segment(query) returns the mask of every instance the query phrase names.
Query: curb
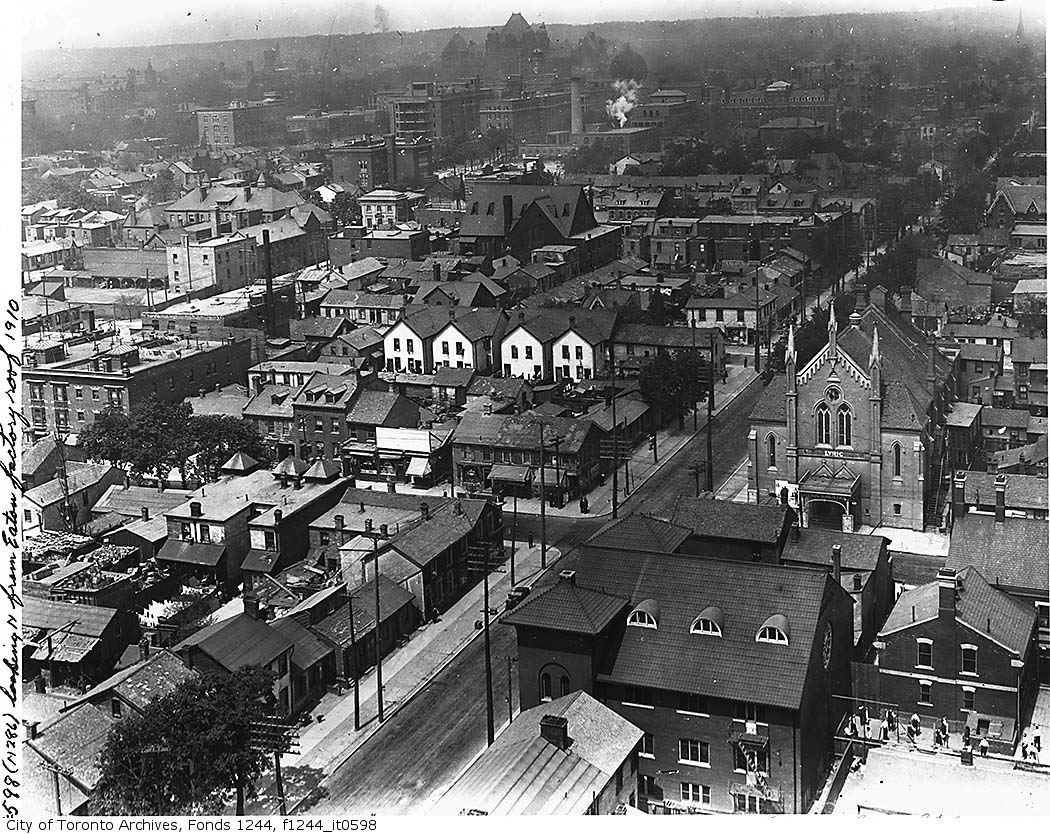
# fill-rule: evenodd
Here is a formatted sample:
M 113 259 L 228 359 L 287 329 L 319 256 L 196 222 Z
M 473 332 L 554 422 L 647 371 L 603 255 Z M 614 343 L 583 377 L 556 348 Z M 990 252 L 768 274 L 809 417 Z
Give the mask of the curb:
M 454 650 L 440 665 L 436 667 L 426 676 L 392 709 L 385 711 L 384 725 L 418 696 L 420 692 L 442 672 L 475 640 L 484 633 L 484 629 L 472 631 L 469 637 Z M 382 726 L 373 718 L 366 726 L 368 730 L 342 758 L 336 764 L 328 766 L 328 778 L 335 772 L 343 767 L 357 752 Z M 551 552 L 549 547 L 547 568 L 538 568 L 523 578 L 531 578 L 551 569 L 564 554 L 558 549 L 556 558 L 550 558 Z M 293 816 L 302 804 L 322 785 L 325 779 L 320 784 L 287 808 L 287 816 Z M 493 620 L 498 620 L 499 614 Z

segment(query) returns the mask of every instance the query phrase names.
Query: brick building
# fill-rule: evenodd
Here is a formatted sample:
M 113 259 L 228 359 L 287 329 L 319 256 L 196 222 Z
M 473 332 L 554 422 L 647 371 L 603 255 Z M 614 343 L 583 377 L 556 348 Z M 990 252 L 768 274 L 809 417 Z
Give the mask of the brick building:
M 201 144 L 213 148 L 226 148 L 240 146 L 264 147 L 279 144 L 284 140 L 286 129 L 286 107 L 282 103 L 270 100 L 257 102 L 234 102 L 225 107 L 200 109 L 196 111 L 197 131 Z
M 517 628 L 520 700 L 524 710 L 577 689 L 589 693 L 644 731 L 639 750 L 639 798 L 650 813 L 805 813 L 817 795 L 832 757 L 832 736 L 844 703 L 833 696 L 849 693 L 852 643 L 852 600 L 825 571 L 733 562 L 673 554 L 606 551 L 582 554 L 575 569 L 552 588 L 523 602 L 503 620 Z

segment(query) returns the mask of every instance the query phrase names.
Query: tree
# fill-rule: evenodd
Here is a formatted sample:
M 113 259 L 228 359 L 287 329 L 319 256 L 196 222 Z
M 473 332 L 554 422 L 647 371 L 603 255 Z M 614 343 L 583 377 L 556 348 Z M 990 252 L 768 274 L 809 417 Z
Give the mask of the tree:
M 952 234 L 956 233 L 973 234 L 977 232 L 982 224 L 985 208 L 985 198 L 991 185 L 981 177 L 975 177 L 966 181 L 944 200 L 940 213 L 943 234 Z
M 660 352 L 642 371 L 639 380 L 640 391 L 644 400 L 660 409 L 666 414 L 675 410 L 678 405 L 682 384 L 675 361 L 668 355 Z
M 238 813 L 242 813 L 245 795 L 254 795 L 254 783 L 267 766 L 268 754 L 250 749 L 251 723 L 263 719 L 273 706 L 273 672 L 257 667 L 246 667 L 232 674 L 211 672 L 185 680 L 166 695 L 149 703 L 140 714 L 131 715 L 113 726 L 99 756 L 100 777 L 92 800 L 101 814 L 131 816 L 212 815 L 220 813 L 232 793 L 237 795 Z
M 565 158 L 563 163 L 565 172 L 570 174 L 581 173 L 608 174 L 611 164 L 620 158 L 620 152 L 616 147 L 601 140 L 597 140 L 578 148 Z
M 184 485 L 187 480 L 188 458 L 193 452 L 193 442 L 188 426 L 193 407 L 189 402 L 165 403 L 154 397 L 133 408 L 129 416 L 131 448 L 130 462 L 134 473 L 141 475 L 155 475 L 160 481 L 164 481 L 172 468 L 178 468 Z
M 113 466 L 122 469 L 132 460 L 131 420 L 119 407 L 111 406 L 103 410 L 87 428 L 80 433 L 80 444 L 89 459 L 107 461 Z
M 154 180 L 149 183 L 146 194 L 149 199 L 151 204 L 155 205 L 173 200 L 177 195 L 178 191 L 175 184 L 172 172 L 168 169 L 164 169 L 157 174 Z
M 238 417 L 211 415 L 195 415 L 189 419 L 188 434 L 193 438 L 196 457 L 196 472 L 203 481 L 217 481 L 220 468 L 232 455 L 242 452 L 254 458 L 263 465 L 269 464 L 269 453 L 255 425 L 250 421 Z

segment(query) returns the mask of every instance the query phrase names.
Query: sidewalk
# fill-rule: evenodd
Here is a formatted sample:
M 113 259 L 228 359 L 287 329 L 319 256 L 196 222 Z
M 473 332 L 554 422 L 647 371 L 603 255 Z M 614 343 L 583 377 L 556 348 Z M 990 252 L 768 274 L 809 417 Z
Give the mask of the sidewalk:
M 739 503 L 748 503 L 748 498 L 747 494 L 748 482 L 747 469 L 749 461 L 745 458 L 715 491 L 715 498 L 719 500 L 733 501 Z
M 692 430 L 692 413 L 685 413 L 685 429 L 665 428 L 657 432 L 657 462 L 653 463 L 653 453 L 647 441 L 632 453 L 627 467 L 630 473 L 629 490 L 625 489 L 623 472 L 624 462 L 620 463 L 618 486 L 621 492 L 621 501 L 627 498 L 657 472 L 684 446 L 703 431 L 707 424 L 706 405 L 700 404 L 697 416 L 697 431 Z M 562 507 L 546 506 L 547 518 L 595 518 L 611 513 L 612 486 L 613 480 L 610 474 L 603 483 L 588 493 L 589 511 L 586 515 L 580 511 L 578 499 L 571 499 Z M 752 369 L 737 365 L 727 365 L 728 378 L 725 384 L 715 384 L 715 417 L 757 377 Z M 540 515 L 540 499 L 519 499 L 517 503 L 518 512 L 527 515 Z M 512 499 L 508 499 L 504 506 L 504 515 L 508 514 Z
M 290 812 L 378 730 L 375 669 L 358 680 L 361 729 L 354 730 L 354 704 L 353 687 L 348 688 L 340 695 L 326 694 L 311 712 L 315 720 L 300 731 L 300 753 L 283 755 L 281 762 L 287 805 Z M 384 722 L 388 722 L 394 714 L 443 669 L 468 644 L 483 633 L 473 624 L 483 616 L 484 586 L 479 582 L 445 613 L 438 622 L 425 625 L 412 634 L 409 642 L 383 658 Z M 520 584 L 540 574 L 540 546 L 529 548 L 522 542 L 515 548 L 515 579 Z M 257 798 L 246 804 L 246 814 L 272 814 L 278 805 L 272 770 L 259 779 Z M 490 575 L 489 591 L 491 608 L 502 612 L 510 586 L 509 561 Z M 547 547 L 547 565 L 552 566 L 562 555 L 557 548 Z

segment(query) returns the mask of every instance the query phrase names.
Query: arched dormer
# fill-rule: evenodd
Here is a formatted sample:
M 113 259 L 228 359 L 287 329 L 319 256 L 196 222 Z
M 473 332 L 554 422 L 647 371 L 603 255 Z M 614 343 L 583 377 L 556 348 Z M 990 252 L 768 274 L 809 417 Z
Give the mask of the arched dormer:
M 765 642 L 786 645 L 789 643 L 790 628 L 787 618 L 781 614 L 776 614 L 769 617 L 761 626 L 756 635 L 756 642 Z
M 691 633 L 722 637 L 723 617 L 721 609 L 715 606 L 709 606 L 703 610 L 693 623 L 690 629 Z
M 658 627 L 659 615 L 659 607 L 655 600 L 651 599 L 647 599 L 638 604 L 629 614 L 627 622 L 628 626 L 635 626 L 655 629 Z

